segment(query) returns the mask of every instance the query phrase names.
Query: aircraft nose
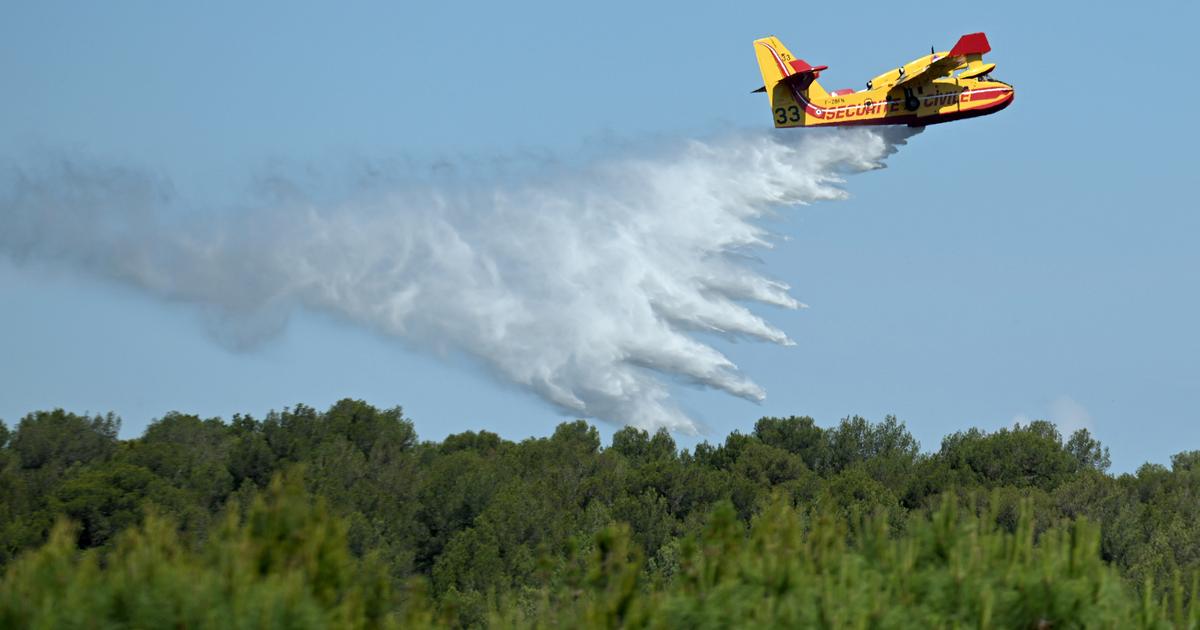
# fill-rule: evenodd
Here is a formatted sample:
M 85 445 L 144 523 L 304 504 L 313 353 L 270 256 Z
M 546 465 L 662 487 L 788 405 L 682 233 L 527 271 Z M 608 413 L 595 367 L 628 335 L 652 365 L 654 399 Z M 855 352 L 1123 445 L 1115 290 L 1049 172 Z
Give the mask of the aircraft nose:
M 1002 96 L 991 108 L 995 111 L 999 111 L 1009 106 L 1013 101 L 1015 97 L 1015 89 L 1010 86 Z

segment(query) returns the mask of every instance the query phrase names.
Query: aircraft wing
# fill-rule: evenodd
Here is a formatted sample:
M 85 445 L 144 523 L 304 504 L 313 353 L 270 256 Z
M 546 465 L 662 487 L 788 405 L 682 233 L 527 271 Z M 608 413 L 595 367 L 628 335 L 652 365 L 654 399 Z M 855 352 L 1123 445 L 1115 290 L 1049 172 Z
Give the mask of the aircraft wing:
M 951 56 L 946 56 L 937 59 L 920 71 L 909 74 L 898 80 L 895 85 L 897 86 L 908 85 L 914 85 L 918 83 L 926 82 L 949 75 L 953 70 L 963 63 Z
M 960 38 L 952 50 L 944 56 L 935 56 L 931 63 L 922 70 L 909 74 L 897 81 L 896 86 L 925 82 L 949 75 L 952 71 L 968 62 L 970 57 L 981 58 L 983 54 L 990 52 L 990 45 L 984 33 L 980 32 L 964 35 Z

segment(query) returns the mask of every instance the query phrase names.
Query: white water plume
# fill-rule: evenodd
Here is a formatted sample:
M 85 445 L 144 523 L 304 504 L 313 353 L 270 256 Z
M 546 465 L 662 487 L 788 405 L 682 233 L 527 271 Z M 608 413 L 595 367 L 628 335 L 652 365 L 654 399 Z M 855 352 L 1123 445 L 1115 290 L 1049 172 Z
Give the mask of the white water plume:
M 170 185 L 133 171 L 65 160 L 4 167 L 0 181 L 0 256 L 61 266 L 137 288 L 165 299 L 194 303 L 230 324 L 221 330 L 242 340 L 278 331 L 295 308 L 312 309 L 424 348 L 467 352 L 504 379 L 532 391 L 569 414 L 650 428 L 695 431 L 693 422 L 669 398 L 667 380 L 680 380 L 760 401 L 766 393 L 719 351 L 694 337 L 695 330 L 790 345 L 789 337 L 746 306 L 755 302 L 787 308 L 801 307 L 785 284 L 765 276 L 745 254 L 777 240 L 758 223 L 763 216 L 793 205 L 842 198 L 841 175 L 878 167 L 912 132 L 854 129 L 807 133 L 743 132 L 639 154 L 600 160 L 569 173 L 497 183 L 412 183 L 364 186 L 328 201 L 292 194 L 236 212 L 179 214 L 171 211 Z

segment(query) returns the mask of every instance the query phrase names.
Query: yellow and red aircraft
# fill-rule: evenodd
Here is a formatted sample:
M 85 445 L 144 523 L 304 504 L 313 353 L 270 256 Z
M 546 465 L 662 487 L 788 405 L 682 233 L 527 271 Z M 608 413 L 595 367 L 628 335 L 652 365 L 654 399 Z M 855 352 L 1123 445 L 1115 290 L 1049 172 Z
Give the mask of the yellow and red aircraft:
M 932 53 L 869 80 L 863 90 L 846 89 L 827 92 L 816 80 L 827 66 L 812 66 L 791 54 L 775 36 L 759 39 L 753 43 L 765 85 L 755 92 L 767 91 L 776 127 L 798 127 L 905 124 L 916 127 L 995 113 L 1010 105 L 1014 97 L 1014 87 L 989 77 L 996 64 L 983 62 L 982 56 L 992 50 L 983 32 L 963 35 L 950 51 Z

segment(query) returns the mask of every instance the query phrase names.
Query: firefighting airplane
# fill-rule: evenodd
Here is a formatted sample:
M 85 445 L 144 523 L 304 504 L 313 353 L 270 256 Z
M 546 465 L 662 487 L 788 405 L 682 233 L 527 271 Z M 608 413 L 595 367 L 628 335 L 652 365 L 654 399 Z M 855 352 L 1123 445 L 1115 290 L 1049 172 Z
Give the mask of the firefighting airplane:
M 963 35 L 949 52 L 935 52 L 871 79 L 863 90 L 845 89 L 827 92 L 816 80 L 827 66 L 812 66 L 791 54 L 775 36 L 759 39 L 753 43 L 765 85 L 754 91 L 768 93 L 776 127 L 797 127 L 905 124 L 916 127 L 995 113 L 1010 105 L 1014 97 L 1014 87 L 989 77 L 996 64 L 983 62 L 982 55 L 991 51 L 985 33 Z

